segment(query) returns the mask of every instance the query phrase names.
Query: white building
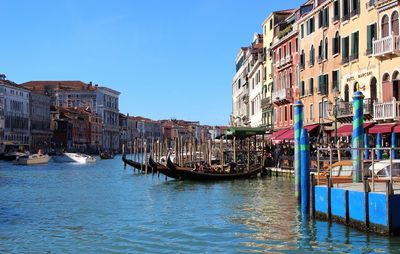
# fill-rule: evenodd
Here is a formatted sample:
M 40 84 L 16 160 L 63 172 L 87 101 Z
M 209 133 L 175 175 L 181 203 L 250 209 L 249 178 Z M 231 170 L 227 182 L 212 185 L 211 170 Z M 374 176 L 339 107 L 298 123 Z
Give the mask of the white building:
M 30 109 L 29 98 L 30 91 L 12 82 L 5 79 L 5 75 L 1 75 L 0 78 L 0 153 L 6 152 L 10 149 L 28 149 L 30 142 L 30 122 L 29 113 Z
M 263 36 L 255 33 L 252 45 L 249 47 L 241 47 L 236 58 L 236 73 L 232 82 L 232 105 L 231 126 L 246 126 L 257 127 L 262 125 L 262 111 L 261 107 L 262 91 L 263 56 Z
M 232 103 L 231 126 L 248 126 L 249 122 L 249 106 L 248 104 L 249 100 L 248 77 L 249 68 L 248 63 L 250 47 L 242 47 L 239 51 L 236 58 L 236 73 L 233 79 L 232 84 Z
M 117 150 L 120 148 L 119 141 L 119 98 L 120 92 L 114 90 L 106 87 L 97 87 L 96 92 L 96 111 L 99 115 L 103 117 L 103 139 L 102 143 L 104 149 L 109 150 Z

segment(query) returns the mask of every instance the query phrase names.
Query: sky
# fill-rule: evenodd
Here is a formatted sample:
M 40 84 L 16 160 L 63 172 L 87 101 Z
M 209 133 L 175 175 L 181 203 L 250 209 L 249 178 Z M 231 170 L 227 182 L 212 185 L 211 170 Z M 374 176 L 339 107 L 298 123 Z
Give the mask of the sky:
M 6 74 L 7 78 L 17 83 L 21 83 L 33 80 L 79 80 L 112 88 L 120 92 L 120 113 L 145 116 L 156 120 L 173 118 L 198 121 L 210 125 L 227 125 L 232 108 L 231 97 L 231 84 L 235 71 L 235 58 L 240 47 L 249 45 L 255 32 L 262 33 L 262 23 L 272 11 L 297 7 L 305 1 L 245 0 L 118 0 L 111 1 L 92 0 L 0 0 L 2 37 L 0 41 L 0 73 Z

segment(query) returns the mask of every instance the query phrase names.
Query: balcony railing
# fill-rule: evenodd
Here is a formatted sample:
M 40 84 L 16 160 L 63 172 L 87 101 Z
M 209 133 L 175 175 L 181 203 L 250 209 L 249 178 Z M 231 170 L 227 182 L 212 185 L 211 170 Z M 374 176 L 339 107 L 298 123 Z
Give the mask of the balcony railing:
M 273 92 L 273 99 L 274 103 L 277 102 L 279 102 L 292 101 L 293 97 L 292 90 L 291 88 L 284 88 Z
M 398 35 L 392 35 L 381 39 L 375 40 L 373 42 L 373 55 L 377 57 L 382 56 L 386 54 L 390 54 L 399 53 L 400 51 L 400 36 Z
M 270 108 L 272 104 L 271 99 L 272 98 L 266 97 L 268 98 L 263 98 L 261 101 L 261 108 L 264 109 Z
M 400 118 L 400 102 L 394 100 L 390 102 L 378 103 L 374 103 L 374 120 L 388 120 L 392 119 L 392 120 Z
M 349 102 L 341 101 L 339 102 L 338 103 L 338 107 L 337 116 L 338 118 L 345 117 L 353 116 L 353 102 Z M 364 99 L 363 106 L 363 111 L 364 115 L 372 115 L 373 113 L 373 101 L 370 99 Z

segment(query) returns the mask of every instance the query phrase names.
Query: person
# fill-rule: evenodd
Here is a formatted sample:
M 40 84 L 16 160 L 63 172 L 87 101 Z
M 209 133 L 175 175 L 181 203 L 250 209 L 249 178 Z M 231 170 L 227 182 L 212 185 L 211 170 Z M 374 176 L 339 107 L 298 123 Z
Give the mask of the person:
M 388 150 L 384 150 L 384 151 L 382 155 L 382 159 L 389 159 L 389 154 Z

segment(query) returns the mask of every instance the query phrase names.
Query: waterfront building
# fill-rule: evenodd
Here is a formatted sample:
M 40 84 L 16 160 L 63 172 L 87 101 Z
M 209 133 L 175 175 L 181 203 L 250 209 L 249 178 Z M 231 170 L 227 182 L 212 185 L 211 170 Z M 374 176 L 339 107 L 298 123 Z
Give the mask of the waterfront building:
M 340 46 L 341 62 L 339 88 L 340 93 L 339 96 L 334 95 L 329 98 L 334 104 L 338 104 L 338 120 L 341 122 L 346 122 L 350 123 L 353 115 L 352 108 L 352 99 L 354 92 L 359 91 L 363 92 L 364 96 L 364 120 L 371 120 L 373 117 L 373 102 L 381 100 L 382 98 L 381 82 L 378 82 L 380 76 L 379 59 L 373 56 L 373 39 L 377 37 L 376 32 L 376 26 L 378 19 L 376 8 L 371 8 L 372 1 L 364 1 L 366 2 L 342 0 L 342 3 L 336 3 L 341 6 L 341 11 L 337 11 L 334 7 L 334 15 L 338 16 L 338 23 L 340 23 Z M 331 80 L 335 80 L 334 75 Z
M 30 143 L 30 148 L 32 152 L 37 152 L 38 149 L 46 149 L 50 148 L 51 141 L 53 133 L 50 128 L 51 117 L 50 112 L 50 98 L 49 96 L 31 91 L 29 99 L 30 99 L 30 130 L 31 134 Z
M 13 82 L 6 79 L 5 75 L 1 75 L 0 78 L 0 153 L 7 152 L 8 150 L 25 149 L 29 149 L 30 139 L 30 121 L 29 117 L 30 103 L 30 96 L 29 98 L 30 91 L 24 88 L 19 86 Z
M 51 147 L 56 150 L 69 150 L 72 146 L 72 132 L 73 126 L 71 122 L 64 115 L 59 109 L 58 107 L 52 106 L 51 107 L 50 112 L 51 116 L 51 120 L 50 129 L 53 133 L 52 140 L 52 145 Z
M 96 84 L 94 86 L 92 82 L 86 83 L 79 81 L 29 81 L 20 85 L 32 91 L 50 96 L 51 100 L 51 105 L 59 107 L 74 108 L 72 107 L 84 108 L 92 112 L 96 112 L 99 116 L 103 118 L 103 130 L 101 143 L 104 150 L 115 150 L 119 149 L 119 92 L 109 88 L 100 86 Z
M 103 119 L 103 129 L 102 142 L 104 150 L 117 150 L 120 148 L 119 141 L 119 98 L 120 92 L 114 90 L 106 87 L 102 87 L 98 86 L 96 90 L 96 111 Z
M 248 80 L 249 92 L 249 123 L 251 127 L 258 127 L 262 125 L 262 111 L 261 107 L 262 91 L 262 81 L 263 61 L 264 57 L 263 46 L 263 35 L 255 33 L 253 39 L 251 53 L 248 64 L 249 64 Z
M 301 17 L 298 22 L 300 46 L 300 73 L 299 94 L 304 106 L 304 125 L 308 125 L 319 124 L 321 130 L 327 130 L 331 131 L 331 126 L 334 120 L 332 109 L 334 98 L 340 95 L 341 88 L 340 84 L 342 57 L 340 52 L 341 38 L 341 26 L 339 1 L 328 0 L 326 1 L 308 1 L 305 5 L 311 7 L 310 11 Z M 327 140 L 326 133 L 321 132 L 318 138 Z
M 236 73 L 234 76 L 232 83 L 232 111 L 230 123 L 233 126 L 249 126 L 249 106 L 248 104 L 249 100 L 248 77 L 249 68 L 248 64 L 251 48 L 252 47 L 241 47 L 236 57 L 236 62 L 235 60 L 236 68 Z
M 272 100 L 274 69 L 272 55 L 273 57 L 272 45 L 274 37 L 275 25 L 279 23 L 290 15 L 294 10 L 283 10 L 281 11 L 277 11 L 272 13 L 267 17 L 263 23 L 263 47 L 264 57 L 263 66 L 264 68 L 262 76 L 262 80 L 263 84 L 262 89 L 262 98 L 261 102 L 262 116 L 262 126 L 265 127 L 268 132 L 273 132 L 273 105 Z
M 293 126 L 294 114 L 293 103 L 298 94 L 299 43 L 298 38 L 298 19 L 307 12 L 309 6 L 305 6 L 293 11 L 288 17 L 275 25 L 274 30 L 274 37 L 271 48 L 273 55 L 272 57 L 274 66 L 273 67 L 273 86 L 272 101 L 274 105 L 274 129 L 285 129 Z
M 376 100 L 374 107 L 374 119 L 377 121 L 391 121 L 400 119 L 400 62 L 400 48 L 399 21 L 400 5 L 398 1 L 390 0 L 369 1 L 366 7 L 369 13 L 376 13 L 376 17 L 371 26 L 367 27 L 373 31 L 371 36 L 372 44 L 372 51 L 370 55 L 372 59 L 380 60 L 378 75 L 374 75 L 375 79 L 371 80 L 371 99 Z M 377 96 L 374 97 L 374 92 L 377 92 Z
M 103 140 L 102 135 L 103 137 L 103 120 L 102 116 L 95 112 L 89 112 L 89 129 L 90 127 L 89 136 L 89 151 L 92 153 L 97 153 L 99 149 L 103 147 L 102 140 Z

